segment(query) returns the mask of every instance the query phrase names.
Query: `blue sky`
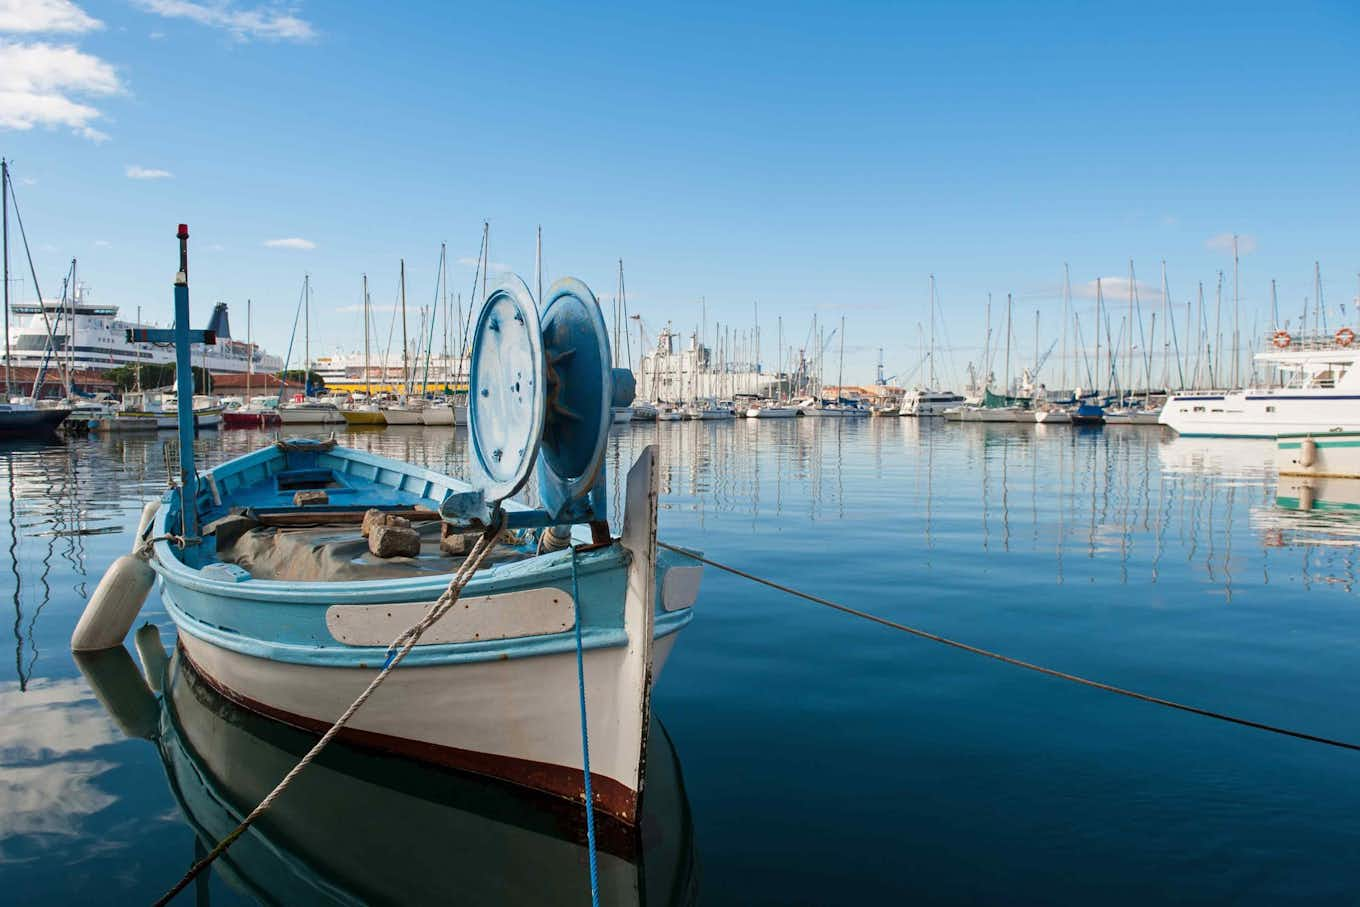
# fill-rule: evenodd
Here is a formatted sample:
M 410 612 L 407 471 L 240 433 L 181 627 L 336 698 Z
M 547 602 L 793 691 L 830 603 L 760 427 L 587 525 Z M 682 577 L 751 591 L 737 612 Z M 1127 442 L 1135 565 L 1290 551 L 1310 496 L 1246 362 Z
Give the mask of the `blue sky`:
M 1195 4 L 922 3 L 914 4 L 257 4 L 252 2 L 0 0 L 0 148 L 10 159 L 45 294 L 55 290 L 72 256 L 96 299 L 168 321 L 176 222 L 191 224 L 193 305 L 204 319 L 213 301 L 226 300 L 243 335 L 245 298 L 255 299 L 257 336 L 282 353 L 304 271 L 316 287 L 314 349 L 359 343 L 359 275 L 369 273 L 375 304 L 391 304 L 403 254 L 412 306 L 431 300 L 440 241 L 454 260 L 475 258 L 483 219 L 491 222 L 491 260 L 532 278 L 535 225 L 544 226 L 546 274 L 581 276 L 607 301 L 624 258 L 630 301 L 652 333 L 667 320 L 692 330 L 705 297 L 710 320 L 748 328 L 758 300 L 769 361 L 777 313 L 800 343 L 813 314 L 847 321 L 847 377 L 867 381 L 881 345 L 891 373 L 911 367 L 933 272 L 959 366 L 981 345 L 985 294 L 1016 293 L 1017 345 L 1032 350 L 1034 309 L 1042 309 L 1046 339 L 1058 336 L 1063 262 L 1080 296 L 1096 277 L 1116 278 L 1115 301 L 1134 258 L 1145 308 L 1157 308 L 1160 260 L 1167 259 L 1173 301 L 1181 305 L 1232 263 L 1220 237 L 1242 235 L 1243 330 L 1265 326 L 1270 278 L 1278 278 L 1282 309 L 1298 311 L 1320 261 L 1331 317 L 1358 292 L 1357 191 L 1360 12 L 1351 2 Z M 449 282 L 467 297 L 472 270 L 456 263 Z

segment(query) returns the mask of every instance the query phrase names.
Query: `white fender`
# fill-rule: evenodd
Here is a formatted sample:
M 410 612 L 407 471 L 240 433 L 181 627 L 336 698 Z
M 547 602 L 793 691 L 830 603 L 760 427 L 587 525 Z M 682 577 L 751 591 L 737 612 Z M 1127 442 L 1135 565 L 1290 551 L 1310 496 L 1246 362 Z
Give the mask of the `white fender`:
M 1317 456 L 1317 446 L 1316 442 L 1313 438 L 1309 437 L 1303 440 L 1300 444 L 1299 463 L 1305 467 L 1311 467 L 1315 464 Z
M 155 515 L 160 507 L 160 500 L 153 500 L 144 505 L 132 546 L 132 553 L 136 554 L 144 539 Z
M 118 558 L 108 569 L 88 602 L 71 638 L 71 650 L 76 651 L 93 651 L 120 646 L 152 588 L 155 573 L 143 559 L 132 555 L 125 555 Z

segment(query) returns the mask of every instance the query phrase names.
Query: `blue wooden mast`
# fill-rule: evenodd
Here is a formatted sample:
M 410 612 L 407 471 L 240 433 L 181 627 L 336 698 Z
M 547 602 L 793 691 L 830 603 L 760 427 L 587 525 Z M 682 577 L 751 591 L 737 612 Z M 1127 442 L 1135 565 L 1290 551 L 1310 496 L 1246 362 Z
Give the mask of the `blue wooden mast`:
M 197 507 L 197 475 L 194 455 L 195 421 L 193 404 L 194 388 L 191 359 L 191 344 L 196 342 L 215 346 L 215 331 L 190 329 L 188 280 L 187 275 L 187 242 L 189 235 L 187 224 L 179 224 L 177 234 L 180 253 L 180 262 L 174 285 L 175 320 L 173 329 L 129 329 L 126 338 L 131 342 L 174 343 L 176 351 L 176 375 L 180 466 L 182 525 L 187 538 L 196 539 L 199 534 Z

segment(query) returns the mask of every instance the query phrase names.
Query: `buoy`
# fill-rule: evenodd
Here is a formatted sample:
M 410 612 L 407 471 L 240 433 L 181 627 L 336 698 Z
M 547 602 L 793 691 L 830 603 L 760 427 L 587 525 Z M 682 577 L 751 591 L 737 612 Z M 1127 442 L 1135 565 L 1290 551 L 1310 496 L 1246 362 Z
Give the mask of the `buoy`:
M 125 555 L 118 558 L 106 572 L 88 602 L 71 638 L 71 651 L 96 651 L 121 645 L 152 587 L 155 573 L 144 560 L 133 555 Z
M 137 651 L 143 667 L 143 671 L 147 685 L 156 693 L 162 692 L 169 658 L 162 642 L 159 630 L 154 624 L 147 622 L 137 630 L 134 638 Z
M 126 649 L 119 646 L 99 652 L 75 652 L 73 658 L 93 693 L 119 728 L 130 738 L 152 739 L 157 732 L 159 721 L 159 705 Z
M 1315 440 L 1310 437 L 1304 439 L 1300 445 L 1300 450 L 1299 461 L 1302 466 L 1307 467 L 1311 467 L 1316 463 L 1317 446 Z
M 1304 484 L 1300 487 L 1299 494 L 1299 509 L 1303 511 L 1312 511 L 1315 500 L 1315 490 L 1311 484 Z

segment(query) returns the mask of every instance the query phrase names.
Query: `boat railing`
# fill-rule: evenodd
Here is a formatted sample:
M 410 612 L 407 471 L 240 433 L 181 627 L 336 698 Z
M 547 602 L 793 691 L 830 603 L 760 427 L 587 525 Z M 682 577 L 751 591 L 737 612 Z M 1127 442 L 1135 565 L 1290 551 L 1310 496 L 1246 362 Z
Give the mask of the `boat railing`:
M 1349 343 L 1342 343 L 1338 336 L 1344 328 L 1333 332 L 1314 332 L 1295 334 L 1281 331 L 1264 335 L 1262 354 L 1278 354 L 1305 351 L 1309 352 L 1314 351 L 1342 352 L 1352 354 L 1360 353 L 1360 346 L 1353 340 Z

